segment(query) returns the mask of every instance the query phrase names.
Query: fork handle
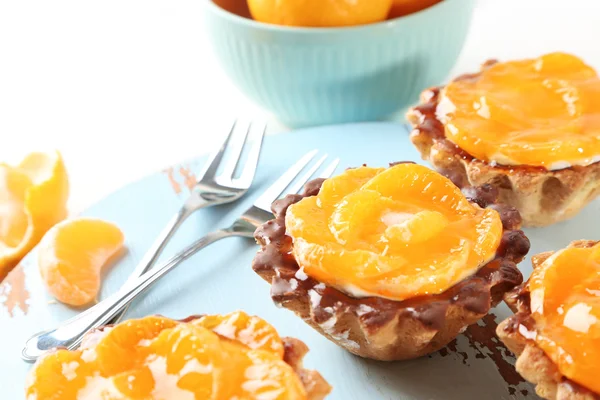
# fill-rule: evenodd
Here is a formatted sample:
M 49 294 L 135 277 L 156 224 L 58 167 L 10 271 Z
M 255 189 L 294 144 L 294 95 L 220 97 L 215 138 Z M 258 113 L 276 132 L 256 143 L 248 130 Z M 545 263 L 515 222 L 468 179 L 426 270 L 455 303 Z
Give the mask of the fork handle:
M 195 210 L 193 210 L 184 205 L 171 219 L 163 229 L 151 246 L 146 252 L 141 260 L 134 269 L 130 276 L 126 281 L 125 285 L 134 281 L 150 269 L 156 262 L 169 241 L 183 223 Z M 108 323 L 117 324 L 127 311 L 129 304 L 127 304 L 123 309 L 116 313 L 112 319 Z
M 212 232 L 194 242 L 178 253 L 164 264 L 151 270 L 133 281 L 127 282 L 121 290 L 82 313 L 66 321 L 57 328 L 39 333 L 28 339 L 22 352 L 22 357 L 25 361 L 32 362 L 49 350 L 56 347 L 65 347 L 69 349 L 74 349 L 80 344 L 83 337 L 88 331 L 107 324 L 137 296 L 146 290 L 155 282 L 182 262 L 190 257 L 200 250 L 217 241 L 232 236 L 241 236 L 233 230 L 225 229 Z

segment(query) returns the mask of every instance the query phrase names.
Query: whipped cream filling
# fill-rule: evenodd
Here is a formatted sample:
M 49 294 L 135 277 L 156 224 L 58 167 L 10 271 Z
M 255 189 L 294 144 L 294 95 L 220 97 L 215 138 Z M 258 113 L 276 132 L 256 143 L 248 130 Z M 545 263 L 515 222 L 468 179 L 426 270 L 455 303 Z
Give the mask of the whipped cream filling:
M 575 166 L 585 167 L 595 163 L 600 162 L 600 155 L 566 161 L 557 161 L 545 166 L 548 171 L 555 171 L 565 169 Z M 452 101 L 441 91 L 436 110 L 436 117 L 448 130 L 452 127 L 447 125 L 449 121 L 448 115 L 453 113 L 456 109 Z M 509 166 L 516 166 L 523 165 L 498 151 L 487 158 L 487 160 L 483 160 L 494 166 L 498 165 Z M 483 96 L 481 100 L 473 105 L 476 110 L 477 114 L 486 119 L 490 119 L 491 117 L 489 109 Z M 583 149 L 578 150 L 582 153 Z

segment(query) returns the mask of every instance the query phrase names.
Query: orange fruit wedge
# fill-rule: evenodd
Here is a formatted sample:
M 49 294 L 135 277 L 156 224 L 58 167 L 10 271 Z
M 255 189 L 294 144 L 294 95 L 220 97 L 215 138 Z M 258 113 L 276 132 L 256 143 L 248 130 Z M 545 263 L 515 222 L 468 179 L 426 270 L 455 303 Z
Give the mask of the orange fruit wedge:
M 252 16 L 256 21 L 279 25 L 313 27 L 327 27 L 361 25 L 382 21 L 386 19 L 392 5 L 392 0 L 248 0 L 248 5 Z
M 51 153 L 30 153 L 18 166 L 11 166 L 0 162 L 0 280 L 39 242 L 48 229 L 66 217 L 67 213 L 66 205 L 69 192 L 68 178 L 62 158 L 58 152 Z
M 81 306 L 93 301 L 99 292 L 101 280 L 100 275 L 102 267 L 122 250 L 124 241 L 124 235 L 116 225 L 102 220 L 90 218 L 76 218 L 61 222 L 48 231 L 40 243 L 38 255 L 39 268 L 44 282 L 49 292 L 58 300 L 63 303 L 74 306 Z

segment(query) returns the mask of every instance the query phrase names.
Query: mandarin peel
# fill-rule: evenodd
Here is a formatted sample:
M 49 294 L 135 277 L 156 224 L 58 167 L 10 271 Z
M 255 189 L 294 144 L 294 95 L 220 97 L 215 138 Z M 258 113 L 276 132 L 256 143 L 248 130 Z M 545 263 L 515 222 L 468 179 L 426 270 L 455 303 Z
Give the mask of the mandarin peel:
M 21 258 L 31 250 L 41 239 L 48 229 L 66 217 L 67 213 L 66 207 L 69 191 L 68 179 L 65 167 L 59 152 L 51 153 L 31 153 L 18 165 L 13 167 L 6 164 L 0 164 L 0 280 L 17 265 Z
M 147 317 L 122 323 L 106 330 L 90 333 L 94 337 L 84 341 L 81 349 L 73 351 L 59 350 L 38 360 L 28 377 L 26 392 L 28 398 L 48 399 L 57 392 L 62 400 L 81 399 L 88 395 L 133 399 L 164 398 L 192 399 L 261 398 L 270 394 L 269 399 L 277 400 L 292 399 L 308 399 L 308 395 L 297 372 L 298 365 L 290 365 L 284 362 L 283 343 L 272 326 L 259 318 L 239 311 L 223 316 L 207 316 L 187 322 L 175 321 L 162 317 Z M 319 375 L 320 393 L 325 394 L 330 390 Z M 217 331 L 225 332 L 228 336 L 221 336 Z M 258 346 L 257 337 L 263 343 Z
M 363 296 L 378 296 L 396 300 L 403 300 L 415 296 L 440 293 L 475 272 L 495 256 L 502 234 L 502 225 L 498 213 L 491 209 L 482 209 L 470 203 L 455 185 L 447 179 L 425 167 L 414 164 L 400 164 L 385 170 L 365 167 L 349 170 L 324 182 L 318 196 L 307 197 L 289 207 L 286 216 L 286 228 L 294 243 L 293 254 L 309 276 L 344 291 Z

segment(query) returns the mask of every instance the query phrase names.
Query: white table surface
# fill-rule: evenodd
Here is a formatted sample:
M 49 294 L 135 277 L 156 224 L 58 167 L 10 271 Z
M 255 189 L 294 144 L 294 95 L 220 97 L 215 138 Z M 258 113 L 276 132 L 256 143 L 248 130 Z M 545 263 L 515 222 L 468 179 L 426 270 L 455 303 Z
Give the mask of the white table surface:
M 0 5 L 0 160 L 14 162 L 30 150 L 56 148 L 62 152 L 69 170 L 72 190 L 70 203 L 71 211 L 77 212 L 126 183 L 173 163 L 210 150 L 217 144 L 227 121 L 234 116 L 268 121 L 270 134 L 287 130 L 241 95 L 223 73 L 212 54 L 202 22 L 202 0 L 1 0 Z M 600 69 L 600 0 L 479 0 L 469 39 L 453 73 L 474 70 L 484 59 L 530 57 L 557 49 L 574 53 Z

